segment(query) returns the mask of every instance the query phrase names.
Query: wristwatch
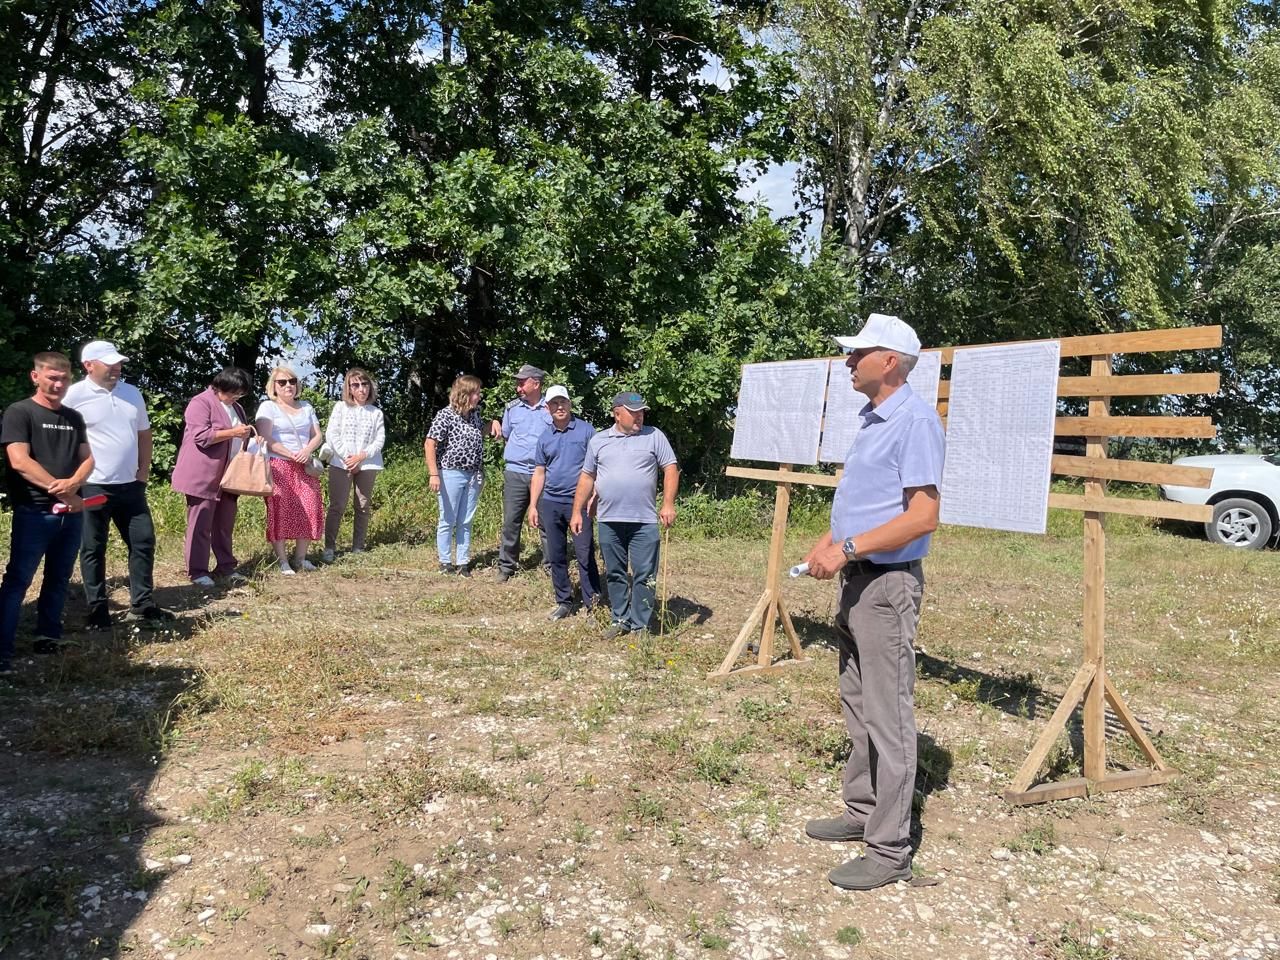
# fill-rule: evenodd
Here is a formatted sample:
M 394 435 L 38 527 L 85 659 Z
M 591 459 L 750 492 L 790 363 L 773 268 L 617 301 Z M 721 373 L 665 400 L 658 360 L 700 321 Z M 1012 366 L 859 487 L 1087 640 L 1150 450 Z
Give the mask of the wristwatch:
M 850 537 L 845 539 L 842 543 L 842 550 L 847 562 L 853 562 L 860 559 L 855 546 L 854 538 Z

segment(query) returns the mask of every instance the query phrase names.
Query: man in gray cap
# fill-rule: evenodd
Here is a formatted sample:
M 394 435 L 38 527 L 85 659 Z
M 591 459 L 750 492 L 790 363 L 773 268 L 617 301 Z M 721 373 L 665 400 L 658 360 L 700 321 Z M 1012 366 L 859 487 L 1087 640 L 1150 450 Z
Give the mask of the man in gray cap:
M 583 512 L 594 490 L 597 497 L 598 537 L 606 568 L 606 582 L 613 623 L 606 638 L 647 629 L 653 612 L 660 545 L 660 525 L 670 527 L 675 521 L 679 469 L 673 449 L 662 430 L 643 424 L 648 407 L 640 393 L 624 392 L 613 397 L 614 426 L 595 435 L 589 443 L 574 498 L 570 527 L 575 536 L 583 529 Z M 662 471 L 663 505 L 659 511 L 655 506 L 658 472 Z
M 835 339 L 847 350 L 853 388 L 870 401 L 858 412 L 863 423 L 849 451 L 832 506 L 830 529 L 806 556 L 810 575 L 823 581 L 839 576 L 838 608 L 835 619 L 839 643 L 839 695 L 851 748 L 843 773 L 843 809 L 838 816 L 808 820 L 805 833 L 813 839 L 832 842 L 864 841 L 866 854 L 829 872 L 830 883 L 847 890 L 867 890 L 912 878 L 910 830 L 916 767 L 916 730 L 914 718 L 915 639 L 924 585 L 922 562 L 937 524 L 945 439 L 936 409 L 914 394 L 906 378 L 920 354 L 920 342 L 912 328 L 897 317 L 873 313 L 856 337 Z
M 535 465 L 534 461 L 538 439 L 553 421 L 542 393 L 542 385 L 546 377 L 546 372 L 526 362 L 516 373 L 517 397 L 507 404 L 501 421 L 492 420 L 490 428 L 493 438 L 505 438 L 504 457 L 503 521 L 499 554 L 497 579 L 499 583 L 505 582 L 517 573 L 521 542 L 521 532 L 531 503 L 530 488 Z M 544 564 L 547 553 L 545 531 L 541 531 Z

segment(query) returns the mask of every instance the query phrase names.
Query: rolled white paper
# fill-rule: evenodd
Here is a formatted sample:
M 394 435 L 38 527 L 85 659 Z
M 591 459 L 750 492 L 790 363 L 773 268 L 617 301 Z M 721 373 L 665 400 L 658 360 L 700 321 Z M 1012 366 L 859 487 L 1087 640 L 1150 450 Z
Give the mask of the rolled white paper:
M 807 574 L 809 570 L 809 565 L 806 563 L 802 563 L 792 567 L 790 571 L 790 578 L 797 578 Z

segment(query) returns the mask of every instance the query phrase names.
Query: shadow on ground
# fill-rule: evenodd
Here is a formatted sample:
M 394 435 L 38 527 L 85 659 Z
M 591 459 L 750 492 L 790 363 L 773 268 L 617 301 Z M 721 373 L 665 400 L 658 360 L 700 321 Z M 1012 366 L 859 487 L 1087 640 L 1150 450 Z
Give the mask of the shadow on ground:
M 16 674 L 0 686 L 0 723 L 6 748 L 0 755 L 0 847 L 9 852 L 0 864 L 0 955 L 7 957 L 94 958 L 118 954 L 118 941 L 171 866 L 147 870 L 142 845 L 161 820 L 147 810 L 143 802 L 179 718 L 202 707 L 198 684 L 191 670 L 136 662 L 129 651 L 140 640 L 181 639 L 198 629 L 204 618 L 184 614 L 161 634 L 152 635 L 118 624 L 112 632 L 87 633 L 77 628 L 83 617 L 83 599 L 77 596 L 68 606 L 67 648 L 53 656 L 34 657 L 29 636 L 19 638 Z M 159 603 L 184 611 L 188 587 L 156 592 Z M 34 620 L 34 602 L 24 608 L 24 624 Z

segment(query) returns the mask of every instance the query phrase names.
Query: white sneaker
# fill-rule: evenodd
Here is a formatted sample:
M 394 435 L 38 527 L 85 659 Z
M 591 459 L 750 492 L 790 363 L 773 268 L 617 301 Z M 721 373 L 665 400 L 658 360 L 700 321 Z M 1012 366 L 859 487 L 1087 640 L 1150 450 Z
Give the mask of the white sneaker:
M 314 572 L 318 568 L 311 562 L 304 558 L 301 563 L 300 569 L 307 572 Z
M 210 588 L 215 585 L 213 579 L 207 575 L 203 575 L 192 579 L 192 584 L 204 588 Z
M 326 563 L 332 563 L 335 558 L 335 551 L 332 549 L 325 548 L 322 553 L 322 561 Z
M 281 575 L 288 576 L 295 576 L 295 571 L 289 565 L 287 562 L 281 562 L 279 565 Z

